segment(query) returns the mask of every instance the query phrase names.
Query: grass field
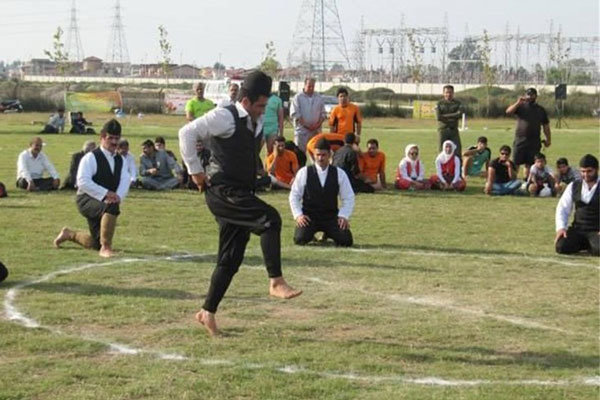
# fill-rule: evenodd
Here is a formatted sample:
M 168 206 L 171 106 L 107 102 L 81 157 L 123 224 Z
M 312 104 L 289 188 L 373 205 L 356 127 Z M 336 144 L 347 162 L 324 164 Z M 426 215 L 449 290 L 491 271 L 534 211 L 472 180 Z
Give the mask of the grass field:
M 0 200 L 0 258 L 11 270 L 10 278 L 0 285 L 4 304 L 0 326 L 0 399 L 541 399 L 597 399 L 600 394 L 599 305 L 599 260 L 584 256 L 566 257 L 554 255 L 554 212 L 557 200 L 484 196 L 482 179 L 470 179 L 465 193 L 399 193 L 391 189 L 378 195 L 358 195 L 351 224 L 356 244 L 351 250 L 322 246 L 297 247 L 292 244 L 293 222 L 285 193 L 267 193 L 261 196 L 279 210 L 284 221 L 282 236 L 284 274 L 293 285 L 302 288 L 305 294 L 291 301 L 270 300 L 257 237 L 251 238 L 244 262 L 217 314 L 226 337 L 211 340 L 192 318 L 202 303 L 214 264 L 217 245 L 217 227 L 200 194 L 186 191 L 155 193 L 132 191 L 123 205 L 114 243 L 121 257 L 108 261 L 68 243 L 60 250 L 52 249 L 52 239 L 63 225 L 84 229 L 87 225 L 75 208 L 73 193 L 30 194 L 14 189 L 16 157 L 40 127 L 29 125 L 32 120 L 46 120 L 45 114 L 0 115 L 0 181 L 6 182 L 10 197 Z M 432 173 L 437 146 L 434 122 L 388 119 L 365 121 L 364 137 L 376 137 L 387 156 L 387 181 L 393 181 L 394 171 L 407 143 L 420 143 L 428 175 Z M 575 165 L 583 153 L 599 154 L 598 120 L 572 120 L 569 129 L 555 130 L 547 155 L 551 166 L 559 156 L 565 156 Z M 169 149 L 177 150 L 176 136 L 182 118 L 163 116 L 123 119 L 124 133 L 136 155 L 143 139 L 164 135 Z M 495 157 L 501 144 L 512 144 L 513 120 L 476 120 L 461 134 L 464 148 L 486 134 Z M 45 150 L 65 178 L 71 153 L 79 150 L 86 136 L 47 135 Z M 98 126 L 108 115 L 89 115 Z

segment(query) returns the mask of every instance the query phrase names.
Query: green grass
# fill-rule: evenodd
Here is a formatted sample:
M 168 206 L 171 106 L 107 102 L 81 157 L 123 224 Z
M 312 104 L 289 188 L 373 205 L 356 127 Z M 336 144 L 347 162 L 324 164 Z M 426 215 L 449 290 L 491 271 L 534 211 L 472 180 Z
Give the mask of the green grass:
M 62 250 L 52 249 L 51 241 L 63 224 L 85 230 L 85 221 L 77 212 L 72 193 L 30 194 L 14 189 L 16 157 L 39 128 L 28 121 L 46 119 L 46 114 L 0 115 L 0 181 L 6 182 L 10 197 L 0 200 L 0 257 L 12 273 L 0 287 L 2 297 L 18 284 L 26 285 L 16 292 L 14 306 L 44 327 L 32 330 L 5 318 L 0 321 L 0 399 L 520 399 L 598 399 L 599 386 L 584 384 L 583 379 L 600 375 L 598 342 L 599 320 L 598 260 L 586 256 L 560 257 L 553 252 L 555 199 L 495 198 L 482 195 L 483 180 L 470 179 L 466 193 L 399 193 L 391 189 L 378 195 L 359 195 L 351 223 L 357 246 L 352 250 L 319 246 L 297 247 L 292 244 L 293 223 L 284 192 L 260 195 L 281 212 L 284 223 L 282 237 L 284 274 L 292 284 L 305 290 L 302 296 L 291 301 L 270 300 L 257 237 L 251 238 L 244 264 L 221 305 L 217 318 L 227 337 L 210 340 L 192 318 L 201 305 L 213 269 L 217 244 L 217 227 L 200 194 L 180 191 L 167 193 L 131 192 L 123 206 L 114 243 L 125 262 L 106 265 L 96 254 L 67 243 Z M 378 138 L 388 160 L 387 173 L 390 182 L 407 143 L 420 143 L 428 175 L 432 173 L 437 146 L 434 122 L 386 119 L 365 121 L 364 136 Z M 572 120 L 571 129 L 555 130 L 548 158 L 550 163 L 564 155 L 574 164 L 586 151 L 598 155 L 598 123 L 594 120 Z M 136 155 L 142 140 L 163 134 L 174 151 L 181 117 L 151 116 L 124 120 L 124 133 Z M 501 144 L 512 144 L 513 122 L 509 120 L 475 120 L 462 135 L 464 148 L 485 133 L 495 156 Z M 87 138 L 73 135 L 46 135 L 46 151 L 64 178 L 70 157 Z M 431 377 L 479 384 L 450 386 L 428 385 L 410 380 Z M 110 341 L 146 351 L 137 355 L 116 354 L 106 346 Z M 35 283 L 29 283 L 54 271 L 90 264 L 98 265 Z M 185 360 L 161 360 L 159 353 L 180 354 Z M 199 255 L 168 261 L 166 256 L 187 253 Z M 90 115 L 98 125 L 107 116 Z

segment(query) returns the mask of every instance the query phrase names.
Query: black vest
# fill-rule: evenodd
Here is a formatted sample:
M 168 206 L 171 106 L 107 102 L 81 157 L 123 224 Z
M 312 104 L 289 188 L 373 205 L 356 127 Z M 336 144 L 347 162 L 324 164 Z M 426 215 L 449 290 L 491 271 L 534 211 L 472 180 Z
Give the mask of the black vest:
M 575 214 L 573 223 L 573 227 L 578 230 L 586 232 L 596 232 L 600 231 L 600 203 L 599 201 L 600 183 L 596 188 L 591 200 L 588 204 L 584 203 L 581 199 L 581 188 L 584 183 L 581 181 L 574 181 L 572 185 L 572 198 L 575 205 Z
M 307 167 L 307 177 L 306 184 L 303 196 L 303 214 L 307 215 L 312 219 L 324 220 L 337 218 L 338 212 L 337 199 L 339 191 L 338 173 L 337 168 L 333 166 L 329 166 L 327 175 L 324 187 L 321 187 L 315 164 Z
M 116 192 L 120 182 L 123 161 L 121 156 L 117 154 L 114 158 L 115 163 L 114 168 L 114 173 L 112 173 L 108 162 L 100 147 L 93 151 L 93 152 L 97 165 L 97 171 L 92 177 L 93 182 L 113 192 Z
M 235 130 L 232 136 L 227 138 L 211 137 L 210 148 L 211 152 L 210 163 L 208 167 L 208 173 L 211 185 L 224 185 L 236 188 L 254 190 L 256 181 L 257 171 L 257 156 L 255 141 L 256 141 L 254 133 L 247 126 L 247 117 L 241 118 L 235 105 L 231 105 L 224 108 L 231 112 L 234 118 L 235 124 Z

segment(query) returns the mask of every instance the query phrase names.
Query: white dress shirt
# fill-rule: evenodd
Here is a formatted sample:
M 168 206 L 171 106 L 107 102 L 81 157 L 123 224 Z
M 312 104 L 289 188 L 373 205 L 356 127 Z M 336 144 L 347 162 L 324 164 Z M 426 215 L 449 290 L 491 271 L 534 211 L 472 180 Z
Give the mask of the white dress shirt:
M 190 175 L 204 172 L 201 161 L 198 156 L 196 148 L 196 141 L 201 140 L 207 144 L 210 137 L 230 138 L 235 132 L 235 121 L 232 113 L 227 109 L 218 107 L 212 110 L 203 116 L 188 123 L 179 130 L 179 145 L 183 160 L 187 166 Z M 255 137 L 261 133 L 263 122 L 262 115 L 257 122 L 256 129 L 254 130 L 252 121 L 247 112 L 239 101 L 235 105 L 240 118 L 247 117 L 247 126 L 249 130 L 254 131 Z
M 37 157 L 33 156 L 30 149 L 20 152 L 17 163 L 17 180 L 23 178 L 30 182 L 35 179 L 43 178 L 44 171 L 47 171 L 53 179 L 59 179 L 59 175 L 53 165 L 43 152 L 38 153 Z
M 130 178 L 130 182 L 135 182 L 137 179 L 137 167 L 135 163 L 135 159 L 134 158 L 130 152 L 129 151 L 125 157 L 122 156 L 123 160 L 123 169 L 125 169 L 129 175 Z
M 556 223 L 556 231 L 563 229 L 567 230 L 569 217 L 571 213 L 573 206 L 572 190 L 573 182 L 567 185 L 561 197 L 557 206 L 555 219 Z M 581 195 L 581 201 L 587 204 L 589 204 L 597 188 L 600 179 L 599 177 L 595 184 L 590 188 L 586 182 L 582 182 Z
M 97 165 L 95 156 L 92 152 L 88 152 L 82 159 L 78 168 L 77 177 L 77 194 L 86 194 L 100 201 L 104 199 L 109 190 L 95 183 L 91 178 L 97 173 Z M 124 162 L 123 164 L 119 184 L 116 193 L 122 202 L 128 194 L 130 183 L 130 177 Z M 101 147 L 102 152 L 106 158 L 110 167 L 112 173 L 114 173 L 115 162 L 114 158 L 117 153 L 113 154 Z
M 323 169 L 317 164 L 315 166 L 321 186 L 324 187 L 329 168 L 336 168 L 338 176 L 339 193 L 342 203 L 339 208 L 338 217 L 349 219 L 353 211 L 355 196 L 347 175 L 342 169 L 333 166 L 329 166 Z M 302 206 L 302 202 L 307 180 L 307 167 L 302 167 L 297 173 L 293 183 L 289 197 L 289 202 L 294 220 L 303 215 Z

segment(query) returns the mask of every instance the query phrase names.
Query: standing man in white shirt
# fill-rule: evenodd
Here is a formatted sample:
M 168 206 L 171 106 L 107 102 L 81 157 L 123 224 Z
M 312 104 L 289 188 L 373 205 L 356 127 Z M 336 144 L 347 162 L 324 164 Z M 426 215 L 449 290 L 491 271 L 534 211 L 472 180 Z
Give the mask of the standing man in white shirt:
M 353 239 L 349 224 L 349 219 L 354 207 L 354 192 L 345 171 L 329 164 L 331 155 L 331 149 L 328 141 L 323 138 L 316 143 L 315 165 L 301 168 L 298 172 L 292 186 L 289 200 L 293 216 L 296 222 L 294 237 L 294 242 L 299 245 L 307 244 L 312 240 L 316 232 L 324 232 L 325 237 L 333 239 L 336 245 L 348 247 L 353 245 Z M 342 202 L 341 208 L 338 209 L 338 195 Z
M 219 246 L 217 262 L 202 309 L 196 315 L 196 320 L 204 326 L 210 335 L 218 335 L 218 331 L 215 316 L 218 306 L 243 260 L 250 232 L 260 236 L 261 249 L 269 278 L 269 292 L 271 296 L 288 299 L 298 296 L 303 292 L 290 287 L 282 276 L 280 235 L 281 231 L 281 218 L 277 210 L 260 199 L 255 195 L 258 154 L 256 144 L 260 139 L 262 128 L 262 117 L 271 89 L 272 79 L 262 72 L 256 70 L 246 77 L 240 91 L 239 101 L 234 105 L 216 109 L 186 125 L 179 132 L 180 148 L 183 159 L 194 182 L 200 189 L 206 187 L 205 198 L 207 205 L 219 224 Z M 210 139 L 212 155 L 206 173 L 198 156 L 196 145 L 199 139 L 206 143 Z
M 69 240 L 79 244 L 84 247 L 99 250 L 99 256 L 107 258 L 115 255 L 112 246 L 112 241 L 116 226 L 117 218 L 120 213 L 120 205 L 128 193 L 130 182 L 130 177 L 123 165 L 123 159 L 117 152 L 117 148 L 121 135 L 121 124 L 113 118 L 105 124 L 101 131 L 100 147 L 84 156 L 80 164 L 77 175 L 77 194 L 76 201 L 79 212 L 87 219 L 90 233 L 71 230 L 65 226 L 54 240 L 54 244 L 57 248 L 65 241 Z
M 316 79 L 309 77 L 305 79 L 303 91 L 299 93 L 294 97 L 291 105 L 290 116 L 294 124 L 294 141 L 299 148 L 306 153 L 306 146 L 309 140 L 321 131 L 321 126 L 326 117 L 326 113 L 324 103 L 322 96 L 314 91 Z
M 60 181 L 59 176 L 54 166 L 44 153 L 42 152 L 43 142 L 40 137 L 34 137 L 30 143 L 30 148 L 20 153 L 17 163 L 17 178 L 16 185 L 18 188 L 25 189 L 29 191 L 47 191 L 59 189 Z M 44 172 L 48 172 L 52 178 L 43 178 Z
M 600 189 L 598 173 L 599 164 L 598 159 L 591 154 L 587 154 L 580 161 L 580 170 L 583 180 L 569 183 L 565 189 L 556 209 L 556 233 L 555 242 L 556 252 L 562 254 L 571 254 L 586 250 L 594 256 L 600 256 Z M 575 211 L 574 219 L 571 226 L 567 229 L 568 221 L 574 205 Z
M 228 89 L 229 98 L 222 99 L 218 104 L 218 107 L 222 107 L 223 108 L 236 103 L 238 97 L 239 91 L 239 85 L 236 83 L 230 83 Z

